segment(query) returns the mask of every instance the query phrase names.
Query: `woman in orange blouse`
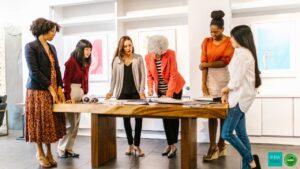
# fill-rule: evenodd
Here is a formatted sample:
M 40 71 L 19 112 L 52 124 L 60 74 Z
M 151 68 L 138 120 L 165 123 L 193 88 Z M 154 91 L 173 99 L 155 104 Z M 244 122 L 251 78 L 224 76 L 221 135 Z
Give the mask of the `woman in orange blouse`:
M 204 96 L 208 96 L 214 98 L 215 101 L 221 101 L 221 89 L 226 86 L 229 80 L 229 74 L 227 66 L 229 63 L 234 52 L 233 48 L 230 41 L 230 37 L 228 37 L 223 34 L 224 28 L 224 22 L 223 18 L 225 15 L 223 11 L 213 11 L 211 14 L 212 20 L 210 26 L 211 37 L 205 38 L 202 44 L 202 48 L 201 63 L 200 68 L 202 71 L 202 91 Z M 218 119 L 209 119 L 209 129 L 210 143 L 210 147 L 207 154 L 203 157 L 204 161 L 209 161 L 217 159 L 218 157 L 225 156 L 226 154 L 227 147 L 224 140 L 220 136 L 219 141 L 217 146 L 216 141 L 216 136 L 218 124 Z M 221 125 L 221 129 L 224 121 L 220 119 Z

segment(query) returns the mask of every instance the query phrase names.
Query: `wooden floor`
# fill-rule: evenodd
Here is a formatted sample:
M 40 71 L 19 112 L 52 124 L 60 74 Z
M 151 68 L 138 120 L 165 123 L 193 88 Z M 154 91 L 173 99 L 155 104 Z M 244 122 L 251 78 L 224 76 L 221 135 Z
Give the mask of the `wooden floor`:
M 133 156 L 126 156 L 124 153 L 127 147 L 127 141 L 123 138 L 117 138 L 117 150 L 118 148 L 117 160 L 109 162 L 105 166 L 100 168 L 107 169 L 180 169 L 180 154 L 175 158 L 170 160 L 167 158 L 161 156 L 161 152 L 166 144 L 165 140 L 142 139 L 141 145 L 145 152 L 146 156 L 142 158 L 138 158 Z M 38 169 L 40 168 L 35 158 L 35 145 L 21 141 L 17 141 L 16 138 L 20 133 L 10 133 L 10 136 L 0 137 L 0 169 Z M 90 137 L 79 136 L 75 146 L 75 151 L 81 154 L 79 159 L 58 159 L 58 165 L 57 169 L 91 169 L 90 158 Z M 241 159 L 237 152 L 230 147 L 229 149 L 228 156 L 217 161 L 209 163 L 202 163 L 202 157 L 208 149 L 208 144 L 198 144 L 198 168 L 205 169 L 240 169 L 241 163 Z M 267 155 L 269 151 L 280 151 L 288 153 L 294 153 L 298 155 L 298 160 L 300 157 L 300 146 L 263 145 L 259 144 L 252 145 L 253 152 L 258 154 L 261 158 L 262 168 L 267 169 Z M 54 152 L 56 148 L 56 145 L 52 147 Z M 300 169 L 300 165 L 298 165 L 299 169 Z M 57 158 L 56 153 L 55 156 Z

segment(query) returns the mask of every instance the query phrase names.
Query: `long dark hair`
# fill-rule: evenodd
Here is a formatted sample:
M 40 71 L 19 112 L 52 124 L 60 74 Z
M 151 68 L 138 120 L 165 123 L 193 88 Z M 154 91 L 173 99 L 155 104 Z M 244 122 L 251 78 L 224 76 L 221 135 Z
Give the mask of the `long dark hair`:
M 112 66 L 113 68 L 113 64 L 116 57 L 119 57 L 120 60 L 124 61 L 123 56 L 124 58 L 124 44 L 126 40 L 132 41 L 130 42 L 133 43 L 131 38 L 128 36 L 122 36 L 119 41 L 118 44 L 118 46 L 115 51 L 113 60 L 112 61 Z M 134 53 L 134 48 L 133 46 L 132 53 Z
M 92 48 L 92 45 L 90 41 L 89 43 L 89 41 L 85 39 L 81 39 L 77 44 L 75 50 L 71 53 L 71 57 L 74 57 L 79 64 L 83 67 L 86 65 L 91 63 L 91 56 L 90 56 L 87 58 L 84 57 L 84 49 L 87 48 Z
M 260 72 L 258 68 L 258 63 L 256 49 L 252 32 L 250 27 L 246 25 L 235 26 L 231 31 L 231 36 L 234 37 L 234 38 L 238 44 L 245 48 L 247 48 L 251 52 L 253 57 L 255 61 L 255 88 L 258 88 L 261 84 Z

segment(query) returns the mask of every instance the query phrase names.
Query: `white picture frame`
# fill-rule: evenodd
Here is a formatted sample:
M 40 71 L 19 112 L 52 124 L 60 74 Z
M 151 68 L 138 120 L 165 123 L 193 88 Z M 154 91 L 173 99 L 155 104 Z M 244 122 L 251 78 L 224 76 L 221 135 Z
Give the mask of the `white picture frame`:
M 254 22 L 250 24 L 254 37 L 257 51 L 259 66 L 261 73 L 261 77 L 273 77 L 278 78 L 283 77 L 296 77 L 295 67 L 296 59 L 296 37 L 294 36 L 296 33 L 296 22 L 292 20 L 286 21 L 266 21 Z M 284 44 L 289 44 L 287 50 L 287 55 L 281 57 L 284 60 L 279 62 L 285 63 L 285 67 L 277 68 L 275 63 L 272 68 L 268 68 L 268 62 L 272 59 L 276 59 L 276 57 L 271 57 L 283 51 L 285 50 L 281 48 L 280 44 L 284 40 L 280 37 L 285 37 L 284 41 L 288 41 Z M 262 49 L 261 46 L 263 42 L 263 46 L 268 46 L 264 44 L 273 44 L 269 49 Z M 272 32 L 277 32 L 272 34 L 274 39 L 268 39 L 268 33 Z M 262 37 L 262 31 L 266 32 Z M 277 58 L 278 62 L 280 58 Z M 262 55 L 265 56 L 267 57 L 262 57 Z M 265 55 L 262 53 L 266 53 Z

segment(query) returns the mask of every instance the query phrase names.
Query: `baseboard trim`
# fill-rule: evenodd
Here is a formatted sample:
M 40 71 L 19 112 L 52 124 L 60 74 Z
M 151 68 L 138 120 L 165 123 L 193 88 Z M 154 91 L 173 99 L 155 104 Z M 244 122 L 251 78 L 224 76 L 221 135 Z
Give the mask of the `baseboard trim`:
M 249 138 L 251 143 L 260 144 L 269 144 L 288 145 L 300 145 L 300 139 L 298 136 L 297 138 L 293 137 L 287 137 L 269 136 L 250 136 Z M 144 131 L 143 129 L 141 136 L 141 138 L 146 139 L 166 139 L 164 131 Z M 199 131 L 197 135 L 197 142 L 202 143 L 208 143 L 209 141 L 209 137 L 208 133 L 201 132 Z M 78 134 L 79 135 L 86 136 L 90 136 L 90 132 L 91 133 L 89 128 L 83 129 L 84 128 L 80 128 Z M 125 138 L 126 136 L 125 131 L 121 129 L 118 129 L 117 132 L 117 137 L 121 138 Z M 180 138 L 180 133 L 179 135 L 179 140 Z

